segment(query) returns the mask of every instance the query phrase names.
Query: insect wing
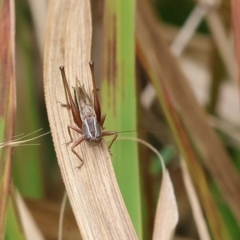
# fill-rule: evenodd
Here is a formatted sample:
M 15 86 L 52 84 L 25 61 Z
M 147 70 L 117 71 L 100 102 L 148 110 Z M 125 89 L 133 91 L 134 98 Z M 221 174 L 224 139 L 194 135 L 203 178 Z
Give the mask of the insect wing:
M 81 111 L 82 107 L 83 109 L 85 105 L 92 106 L 92 102 L 85 89 L 84 86 L 80 86 L 79 80 L 76 77 L 76 87 L 74 89 L 74 93 L 76 105 L 79 107 L 79 111 Z
M 101 109 L 98 98 L 97 93 L 96 84 L 94 70 L 94 64 L 95 63 L 91 62 L 89 63 L 92 77 L 93 90 L 94 100 L 94 107 L 96 114 L 98 122 L 101 122 Z

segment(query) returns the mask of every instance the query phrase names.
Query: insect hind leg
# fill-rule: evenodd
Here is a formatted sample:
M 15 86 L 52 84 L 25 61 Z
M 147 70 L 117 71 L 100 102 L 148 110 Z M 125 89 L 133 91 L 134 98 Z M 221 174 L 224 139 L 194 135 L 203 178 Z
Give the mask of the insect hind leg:
M 114 142 L 118 136 L 118 133 L 117 132 L 113 132 L 107 131 L 108 132 L 103 132 L 102 134 L 103 138 L 105 136 L 110 136 L 114 135 L 110 144 L 109 145 L 108 149 L 110 150 L 111 147 Z

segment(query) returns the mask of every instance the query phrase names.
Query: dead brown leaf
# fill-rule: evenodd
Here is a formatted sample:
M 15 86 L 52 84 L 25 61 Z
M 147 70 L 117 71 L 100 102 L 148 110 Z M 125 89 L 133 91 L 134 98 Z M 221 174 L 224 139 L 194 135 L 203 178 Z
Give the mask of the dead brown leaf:
M 80 0 L 74 0 L 68 1 L 60 0 L 50 0 L 49 7 L 45 40 L 44 65 L 44 79 L 46 103 L 51 130 L 58 161 L 62 176 L 75 217 L 83 239 L 138 239 L 129 217 L 118 187 L 112 166 L 108 150 L 104 142 L 100 146 L 96 146 L 91 148 L 84 142 L 75 149 L 84 160 L 84 164 L 80 169 L 76 168 L 80 165 L 79 159 L 71 152 L 70 146 L 63 144 L 70 140 L 67 129 L 67 125 L 74 125 L 71 112 L 61 106 L 58 102 L 66 103 L 66 99 L 59 69 L 60 64 L 65 67 L 67 78 L 70 86 L 74 86 L 76 77 L 78 77 L 81 83 L 86 89 L 91 97 L 93 87 L 89 67 L 91 43 L 91 35 L 92 29 L 91 22 L 90 1 Z M 76 141 L 80 136 L 74 133 L 73 137 Z

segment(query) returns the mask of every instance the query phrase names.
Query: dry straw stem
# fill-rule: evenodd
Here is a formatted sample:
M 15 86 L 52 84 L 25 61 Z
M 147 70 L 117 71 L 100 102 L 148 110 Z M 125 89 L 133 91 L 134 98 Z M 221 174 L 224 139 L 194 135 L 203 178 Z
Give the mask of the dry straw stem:
M 14 128 L 15 110 L 16 105 L 15 86 L 15 51 L 14 38 L 15 34 L 14 17 L 14 2 L 11 0 L 2 0 L 0 3 L 0 94 L 1 98 L 0 119 L 0 141 L 7 141 L 11 139 L 13 135 Z M 6 215 L 7 205 L 9 197 L 9 193 L 11 174 L 11 148 L 4 148 L 0 153 L 1 154 L 0 159 L 0 239 L 4 238 Z
M 21 139 L 25 138 L 26 138 L 26 137 L 31 135 L 39 131 L 39 130 L 32 133 L 26 135 L 22 134 L 21 133 L 20 137 L 17 137 L 14 139 L 6 142 L 0 143 L 0 149 L 3 148 L 15 147 L 20 146 L 27 146 L 40 145 L 36 143 L 37 144 L 32 143 L 34 144 L 29 143 L 29 144 L 27 143 L 31 141 L 39 138 L 50 133 L 50 132 L 45 133 L 36 137 L 24 140 Z
M 204 164 L 218 185 L 222 195 L 228 203 L 240 223 L 240 213 L 239 208 L 240 196 L 239 192 L 240 186 L 240 178 L 230 159 L 213 130 L 208 123 L 207 116 L 197 102 L 195 97 L 179 67 L 176 61 L 170 53 L 162 35 L 159 29 L 159 25 L 146 4 L 144 4 L 144 0 L 138 1 L 137 18 L 137 43 L 139 56 L 144 66 L 150 69 L 154 69 L 153 75 L 162 81 L 172 99 L 189 131 L 197 144 L 201 153 Z M 160 92 L 159 86 L 159 82 L 154 82 L 157 92 Z M 147 26 L 153 26 L 150 28 Z
M 238 84 L 240 84 L 240 31 L 239 27 L 240 17 L 240 2 L 237 0 L 231 0 L 232 19 L 232 21 L 234 34 L 234 38 L 235 50 L 236 48 L 235 54 L 237 59 L 238 77 Z
M 227 71 L 232 80 L 236 83 L 237 83 L 237 66 L 235 58 L 230 39 L 225 30 L 223 22 L 221 21 L 221 17 L 217 9 L 210 9 L 206 17 L 207 22 L 218 50 L 222 60 L 223 61 Z
M 91 38 L 92 29 L 91 22 L 90 2 L 85 0 L 50 0 L 49 7 L 45 39 L 44 62 L 44 84 L 47 109 L 52 135 L 60 169 L 62 176 L 75 217 L 83 239 L 138 239 L 129 217 L 118 187 L 112 166 L 108 150 L 103 140 L 101 146 L 90 147 L 84 142 L 75 149 L 84 160 L 84 165 L 79 169 L 77 168 L 80 163 L 79 159 L 71 152 L 70 146 L 63 144 L 70 140 L 67 129 L 67 125 L 74 125 L 71 112 L 61 106 L 58 101 L 66 104 L 66 99 L 59 69 L 60 64 L 65 66 L 66 74 L 70 86 L 75 86 L 75 80 L 77 76 L 91 97 L 92 95 L 92 83 L 89 65 L 90 58 Z M 73 132 L 73 137 L 75 141 L 81 136 Z
M 196 225 L 197 231 L 198 229 L 199 238 L 202 240 L 211 240 L 210 235 L 208 231 L 207 224 L 204 218 L 203 211 L 202 213 L 200 202 L 198 199 L 198 198 L 195 188 L 194 190 L 194 185 L 191 179 L 191 177 L 186 164 L 186 160 L 183 159 L 183 157 L 180 158 L 181 167 L 183 178 L 184 183 L 185 187 L 189 200 L 192 209 L 194 220 L 195 218 Z

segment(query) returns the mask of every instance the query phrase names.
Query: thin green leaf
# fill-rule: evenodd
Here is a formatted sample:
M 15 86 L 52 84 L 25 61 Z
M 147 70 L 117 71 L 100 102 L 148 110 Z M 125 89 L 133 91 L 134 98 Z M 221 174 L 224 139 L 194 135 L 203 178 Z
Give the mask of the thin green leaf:
M 5 239 L 8 240 L 16 239 L 20 240 L 24 240 L 26 239 L 24 235 L 23 229 L 21 224 L 21 220 L 18 215 L 18 211 L 16 209 L 16 205 L 11 196 L 8 203 L 7 213 L 8 211 L 7 219 L 6 230 Z
M 38 129 L 44 126 L 40 122 L 43 115 L 40 114 L 40 107 L 38 107 L 38 99 L 39 93 L 37 92 L 41 83 L 36 87 L 38 81 L 42 81 L 42 77 L 36 76 L 36 51 L 36 45 L 32 34 L 33 26 L 31 19 L 27 1 L 16 1 L 16 38 L 18 53 L 17 58 L 18 62 L 16 71 L 17 75 L 17 101 L 18 105 L 17 110 L 16 132 L 30 132 L 34 129 Z M 35 148 L 30 147 L 26 149 L 27 153 L 24 157 L 24 166 L 23 163 L 23 154 L 22 149 L 15 149 L 14 151 L 13 176 L 15 184 L 23 196 L 31 198 L 42 198 L 44 193 L 44 185 L 42 168 L 40 167 L 43 162 L 43 154 L 44 150 L 42 146 Z
M 135 69 L 135 41 L 134 37 L 135 27 L 135 0 L 121 0 L 115 1 L 107 0 L 104 5 L 103 56 L 103 74 L 101 88 L 101 92 L 103 111 L 107 113 L 105 128 L 109 130 L 116 131 L 132 130 L 137 128 L 137 113 L 136 92 Z M 137 143 L 133 144 L 129 144 L 126 142 L 116 142 L 112 148 L 114 168 L 123 197 L 139 238 L 142 239 L 142 220 L 139 179 L 138 147 Z M 131 136 L 137 136 L 134 132 Z

